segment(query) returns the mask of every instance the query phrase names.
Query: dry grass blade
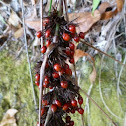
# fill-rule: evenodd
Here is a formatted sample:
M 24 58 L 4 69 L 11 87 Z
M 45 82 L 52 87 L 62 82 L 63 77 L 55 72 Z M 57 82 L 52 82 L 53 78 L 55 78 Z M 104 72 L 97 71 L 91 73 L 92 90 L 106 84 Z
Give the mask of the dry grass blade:
M 43 88 L 42 90 L 43 85 L 42 87 L 43 81 L 43 79 L 45 71 L 45 67 L 48 57 L 49 53 L 52 51 L 56 44 L 51 44 L 48 48 L 44 57 L 44 58 L 40 71 L 40 89 L 39 102 L 39 126 L 41 125 L 40 120 L 41 122 L 41 112 L 42 100 L 42 96 Z
M 27 59 L 29 67 L 29 71 L 31 80 L 31 84 L 33 95 L 34 102 L 35 106 L 35 109 L 37 109 L 37 105 L 35 93 L 33 84 L 33 80 L 32 76 L 31 67 L 29 56 L 28 52 L 28 48 L 26 34 L 26 29 L 25 24 L 24 13 L 24 9 L 23 0 L 21 0 L 22 10 L 23 23 L 24 33 L 25 47 L 26 47 Z
M 96 48 L 88 43 L 84 41 L 80 40 L 80 42 L 81 42 L 96 50 L 101 53 L 107 56 L 117 62 L 125 67 L 126 67 L 126 65 L 121 62 L 117 60 L 111 56 L 100 50 Z
M 82 90 L 80 87 L 80 91 L 84 93 L 89 99 L 90 101 L 91 99 L 92 103 L 94 103 L 105 116 L 112 122 L 114 126 L 118 126 L 114 123 L 116 122 L 113 122 L 111 118 L 107 115 L 97 103 L 87 94 L 85 90 Z

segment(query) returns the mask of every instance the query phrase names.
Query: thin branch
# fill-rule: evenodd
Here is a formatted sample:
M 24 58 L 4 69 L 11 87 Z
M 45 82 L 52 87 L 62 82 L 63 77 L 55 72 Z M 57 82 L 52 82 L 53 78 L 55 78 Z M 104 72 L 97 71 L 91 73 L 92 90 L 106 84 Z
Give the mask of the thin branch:
M 80 87 L 80 91 L 84 93 L 89 99 L 90 101 L 91 99 L 92 103 L 94 103 L 105 116 L 112 122 L 114 126 L 118 126 L 114 123 L 116 122 L 113 122 L 111 118 L 107 115 L 97 103 L 87 94 L 85 90 L 82 90 Z
M 111 56 L 100 50 L 95 47 L 84 41 L 80 40 L 80 42 L 81 42 L 96 50 L 105 55 L 117 62 L 125 67 L 126 67 L 126 65 L 124 64 L 118 60 L 117 60 Z
M 34 101 L 35 109 L 37 109 L 37 104 L 35 94 L 33 83 L 32 73 L 31 70 L 31 66 L 28 52 L 28 48 L 26 34 L 26 29 L 25 22 L 24 13 L 24 9 L 23 0 L 21 0 L 22 12 L 23 23 L 24 33 L 24 37 L 26 50 L 27 56 L 27 61 L 29 66 L 29 70 L 31 82 L 32 91 L 33 93 L 33 97 Z

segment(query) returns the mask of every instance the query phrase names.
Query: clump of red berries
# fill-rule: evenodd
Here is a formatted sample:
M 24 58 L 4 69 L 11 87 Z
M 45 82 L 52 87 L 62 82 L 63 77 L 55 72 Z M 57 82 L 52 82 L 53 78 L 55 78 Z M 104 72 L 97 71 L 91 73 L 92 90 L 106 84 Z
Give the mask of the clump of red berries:
M 74 121 L 72 121 L 70 116 L 67 115 L 70 113 L 74 114 L 77 111 L 81 114 L 85 113 L 81 105 L 83 104 L 83 98 L 80 96 L 79 91 L 79 87 L 75 85 L 73 81 L 72 80 L 72 71 L 66 61 L 68 59 L 69 63 L 74 64 L 74 52 L 76 47 L 75 47 L 74 43 L 77 42 L 77 43 L 81 40 L 79 39 L 84 39 L 84 33 L 80 32 L 79 36 L 76 32 L 76 25 L 72 23 L 68 23 L 63 17 L 58 16 L 58 11 L 53 11 L 50 16 L 44 19 L 43 24 L 44 28 L 43 31 L 40 31 L 36 33 L 37 37 L 39 38 L 43 37 L 44 43 L 43 42 L 43 47 L 41 47 L 41 53 L 43 54 L 43 58 L 38 62 L 36 67 L 37 71 L 35 78 L 35 83 L 38 87 L 39 86 L 40 76 L 39 72 L 47 49 L 52 43 L 53 45 L 53 36 L 55 36 L 55 31 L 57 22 L 59 25 L 59 35 L 57 39 L 56 45 L 55 47 L 48 56 L 48 60 L 45 67 L 45 74 L 43 78 L 43 88 L 47 88 L 51 89 L 48 93 L 44 94 L 42 98 L 42 103 L 41 116 L 42 120 L 41 124 L 44 125 L 45 119 L 46 121 L 47 110 L 49 110 L 49 106 L 53 114 L 52 114 L 51 118 L 47 124 L 47 126 L 72 126 L 74 125 Z M 67 114 L 66 119 L 66 121 L 63 120 L 63 116 L 65 113 Z

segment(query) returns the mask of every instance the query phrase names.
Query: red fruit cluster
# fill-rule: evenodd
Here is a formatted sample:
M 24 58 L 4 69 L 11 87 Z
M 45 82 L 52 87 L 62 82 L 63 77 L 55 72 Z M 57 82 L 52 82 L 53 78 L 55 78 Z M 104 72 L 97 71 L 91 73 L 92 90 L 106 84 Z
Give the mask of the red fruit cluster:
M 42 107 L 41 111 L 42 121 L 42 125 L 44 125 L 44 121 L 46 120 L 47 113 L 49 109 L 49 106 L 52 113 L 51 120 L 50 124 L 46 124 L 48 126 L 51 124 L 57 124 L 54 126 L 60 126 L 58 125 L 65 126 L 72 126 L 74 125 L 74 121 L 72 121 L 70 116 L 67 115 L 70 113 L 74 114 L 76 111 L 82 114 L 85 112 L 81 106 L 83 103 L 83 98 L 80 96 L 79 91 L 79 87 L 75 85 L 75 84 L 72 80 L 72 71 L 66 61 L 69 61 L 69 63 L 73 64 L 75 63 L 74 58 L 75 44 L 73 43 L 77 42 L 77 43 L 81 40 L 79 39 L 84 39 L 84 33 L 80 32 L 79 35 L 76 32 L 76 25 L 71 23 L 68 23 L 63 17 L 59 17 L 57 12 L 52 12 L 50 16 L 44 19 L 43 24 L 44 28 L 43 31 L 40 31 L 36 33 L 37 37 L 39 38 L 43 37 L 43 47 L 41 47 L 41 52 L 43 57 L 41 60 L 40 64 L 38 64 L 37 71 L 41 70 L 40 69 L 42 63 L 47 49 L 50 45 L 51 44 L 53 44 L 53 38 L 55 35 L 56 24 L 59 24 L 59 31 L 58 36 L 55 43 L 56 45 L 54 49 L 52 50 L 48 56 L 48 60 L 45 67 L 45 72 L 43 78 L 43 88 L 47 88 L 51 89 L 48 93 L 44 94 L 42 98 Z M 37 72 L 36 77 L 35 83 L 38 87 L 39 86 L 40 76 L 41 75 Z M 63 120 L 64 114 L 68 116 L 66 116 L 66 121 Z

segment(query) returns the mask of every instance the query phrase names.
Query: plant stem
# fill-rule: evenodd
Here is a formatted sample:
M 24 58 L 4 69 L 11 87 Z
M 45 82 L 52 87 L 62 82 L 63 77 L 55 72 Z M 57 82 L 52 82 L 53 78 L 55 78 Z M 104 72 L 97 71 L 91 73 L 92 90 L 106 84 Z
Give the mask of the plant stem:
M 107 56 L 117 62 L 125 67 L 126 67 L 126 65 L 121 62 L 118 60 L 117 60 L 111 56 L 100 50 L 95 47 L 84 41 L 80 40 L 80 42 L 81 42 L 96 50 L 101 53 Z
M 105 116 L 112 122 L 114 126 L 118 126 L 114 123 L 116 122 L 113 122 L 111 118 L 107 115 L 97 103 L 87 94 L 85 90 L 82 90 L 80 87 L 80 91 L 82 91 L 89 99 L 90 101 L 91 99 L 92 103 L 94 103 Z

